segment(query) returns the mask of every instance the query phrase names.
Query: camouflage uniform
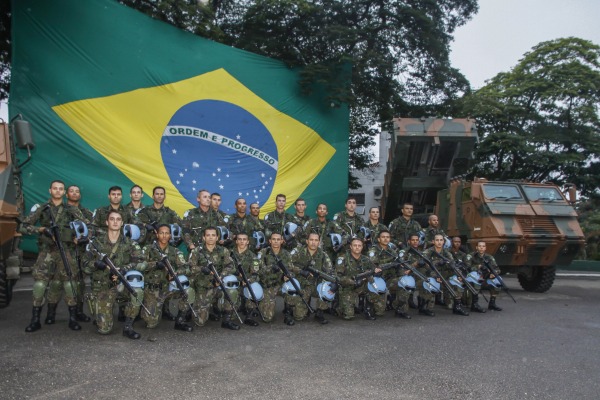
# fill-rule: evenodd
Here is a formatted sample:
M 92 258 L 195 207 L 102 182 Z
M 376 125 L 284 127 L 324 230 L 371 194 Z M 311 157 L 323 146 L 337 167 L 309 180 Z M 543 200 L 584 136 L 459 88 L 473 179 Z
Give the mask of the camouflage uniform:
M 124 206 L 125 210 L 129 213 L 131 220 L 134 220 L 136 211 L 140 210 L 140 209 L 144 208 L 144 204 L 141 204 L 139 208 L 135 208 L 135 207 L 132 202 L 130 202 Z
M 415 275 L 416 285 L 418 292 L 418 296 L 419 312 L 422 314 L 431 315 L 431 316 L 435 315 L 431 310 L 434 308 L 434 295 L 423 287 L 424 281 Z M 431 277 L 433 272 L 423 259 L 418 255 L 410 251 L 404 252 L 403 260 L 406 261 L 421 274 L 426 277 Z
M 159 324 L 162 313 L 164 303 L 172 298 L 179 298 L 178 307 L 180 317 L 189 309 L 188 301 L 193 304 L 195 300 L 195 292 L 191 285 L 186 290 L 188 300 L 185 300 L 179 291 L 169 291 L 169 284 L 173 277 L 169 276 L 167 270 L 159 267 L 157 269 L 157 262 L 161 261 L 165 255 L 173 268 L 176 275 L 187 275 L 190 279 L 190 271 L 182 252 L 170 245 L 164 250 L 159 251 L 157 243 L 146 245 L 143 250 L 147 264 L 144 275 L 145 286 L 144 289 L 144 304 L 151 314 L 148 314 L 144 309 L 141 314 L 146 323 L 148 328 L 154 328 Z
M 263 221 L 265 228 L 265 233 L 268 239 L 274 232 L 282 234 L 283 236 L 285 224 L 289 222 L 297 223 L 294 216 L 285 212 L 279 212 L 275 210 L 265 215 Z
M 118 297 L 125 297 L 129 301 L 125 309 L 125 316 L 133 320 L 138 314 L 144 294 L 142 288 L 135 288 L 137 299 L 123 288 L 122 284 L 118 279 L 116 275 L 112 275 L 108 267 L 100 270 L 93 265 L 99 259 L 90 251 L 85 254 L 84 265 L 84 272 L 91 277 L 91 293 L 86 296 L 91 311 L 95 319 L 98 333 L 103 334 L 109 334 L 113 328 L 113 308 Z M 125 237 L 120 232 L 118 240 L 111 244 L 107 234 L 102 234 L 96 237 L 94 244 L 100 253 L 106 254 L 123 275 L 130 270 L 144 271 L 146 264 L 142 250 L 138 244 Z
M 92 224 L 94 228 L 97 236 L 101 234 L 106 233 L 106 221 L 107 221 L 109 212 L 114 209 L 111 204 L 107 206 L 98 208 L 94 211 L 93 216 Z M 116 210 L 121 216 L 123 220 L 123 224 L 129 224 L 133 223 L 134 219 L 128 210 L 124 206 L 120 205 Z
M 444 236 L 445 239 L 447 236 L 443 230 L 439 228 L 435 228 L 431 226 L 428 226 L 425 230 L 425 237 L 424 242 L 425 240 L 424 247 L 425 249 L 430 247 L 433 246 L 433 242 L 435 235 L 439 235 L 440 234 Z
M 482 289 L 486 289 L 490 291 L 490 301 L 489 299 L 488 309 L 499 311 L 502 309 L 495 305 L 496 298 L 500 292 L 500 289 L 486 283 L 487 279 L 489 279 L 490 273 L 484 266 L 485 263 L 490 266 L 496 273 L 495 275 L 499 276 L 501 272 L 493 256 L 487 253 L 481 255 L 476 251 L 471 254 L 470 265 L 472 271 L 478 271 L 484 280 L 482 285 Z
M 327 220 L 321 221 L 317 218 L 314 218 L 304 224 L 302 234 L 299 238 L 299 241 L 305 243 L 310 233 L 317 233 L 319 236 L 320 242 L 319 246 L 324 250 L 331 259 L 337 258 L 338 252 L 343 250 L 341 248 L 336 252 L 333 248 L 330 233 L 336 233 L 341 235 L 342 239 L 342 243 L 347 240 L 349 235 L 340 227 L 338 223 L 332 220 Z
M 233 235 L 237 235 L 240 233 L 247 233 L 249 240 L 249 248 L 255 253 L 257 253 L 256 244 L 257 246 L 256 240 L 253 236 L 253 232 L 262 231 L 262 226 L 258 220 L 249 215 L 240 216 L 236 213 L 229 215 L 229 229 Z
M 208 211 L 204 211 L 199 207 L 185 211 L 182 226 L 184 234 L 183 240 L 188 248 L 193 244 L 198 247 L 202 242 L 203 230 L 208 227 L 226 226 L 227 225 L 219 213 L 218 213 L 213 209 L 209 207 Z
M 434 247 L 431 247 L 426 250 L 423 253 L 436 267 L 444 279 L 449 283 L 449 278 L 456 273 L 455 272 L 449 263 L 443 260 L 443 258 L 450 260 L 451 263 L 454 263 L 452 255 L 448 249 L 444 249 L 439 253 L 436 252 Z M 453 297 L 451 293 L 449 293 L 448 289 L 444 287 L 443 291 L 443 295 L 448 308 L 452 308 L 455 314 L 462 313 L 457 311 L 457 309 L 462 310 L 461 305 L 464 288 L 450 284 L 453 291 L 457 295 Z M 469 315 L 465 311 L 462 315 Z
M 450 252 L 452 255 L 457 267 L 460 268 L 462 273 L 466 276 L 472 269 L 470 265 L 471 259 L 471 255 L 464 252 L 462 250 L 454 251 L 454 249 L 450 249 Z M 472 303 L 472 294 L 469 290 L 465 290 L 463 294 L 462 300 L 464 304 L 470 307 Z
M 317 277 L 304 277 L 301 273 L 305 268 L 310 266 L 316 270 L 330 275 L 333 273 L 331 260 L 323 250 L 318 247 L 314 255 L 310 254 L 309 250 L 306 246 L 302 246 L 293 250 L 290 254 L 292 257 L 292 265 L 287 268 L 294 273 L 300 284 L 300 287 L 303 293 L 303 297 L 309 305 L 311 301 L 311 297 L 317 297 L 317 310 L 325 310 L 329 309 L 329 304 L 320 299 L 316 289 L 317 285 Z M 293 307 L 293 318 L 298 321 L 303 319 L 308 315 L 308 310 L 306 306 L 298 296 L 289 296 L 285 295 L 285 302 Z
M 398 287 L 398 282 L 400 275 L 399 267 L 395 267 L 387 269 L 382 272 L 382 277 L 385 281 L 391 298 L 391 306 L 394 310 L 398 310 L 405 313 L 408 311 L 408 303 L 409 293 L 403 290 Z M 386 248 L 382 248 L 379 244 L 370 249 L 367 255 L 372 263 L 378 267 L 390 263 L 396 259 L 397 255 L 386 246 Z M 384 302 L 376 307 L 380 309 L 382 305 L 386 309 L 386 300 L 384 296 L 383 299 L 378 298 L 377 301 Z
M 345 210 L 334 215 L 333 219 L 347 234 L 348 238 L 358 237 L 364 240 L 364 235 L 359 229 L 366 224 L 362 217 L 355 213 L 354 216 L 350 216 Z M 347 250 L 349 247 L 349 243 L 344 246 L 344 250 Z
M 152 244 L 156 239 L 155 231 L 146 229 L 146 225 L 150 224 L 156 227 L 163 224 L 168 224 L 166 225 L 175 224 L 182 225 L 181 219 L 176 212 L 165 206 L 157 209 L 153 205 L 151 206 L 141 208 L 136 211 L 134 217 L 134 223 L 139 226 L 142 231 L 146 231 L 144 237 L 140 239 L 140 244 Z
M 415 234 L 422 230 L 422 229 L 419 223 L 413 219 L 406 220 L 403 216 L 401 216 L 391 221 L 389 225 L 389 229 L 391 236 L 392 242 L 400 248 L 405 248 L 410 234 Z
M 243 269 L 248 279 L 249 283 L 258 282 L 260 269 L 260 261 L 255 254 L 249 248 L 242 253 L 239 253 L 237 247 L 231 250 L 231 254 L 232 258 L 236 264 L 239 263 Z M 241 298 L 242 308 L 247 318 L 244 322 L 249 325 L 256 326 L 257 324 L 251 318 L 253 312 L 256 308 L 256 303 L 251 298 L 247 299 L 242 294 Z M 238 275 L 242 289 L 245 288 L 241 274 L 236 269 L 236 275 Z
M 280 294 L 283 281 L 283 275 L 277 264 L 271 248 L 261 249 L 257 257 L 263 262 L 259 272 L 259 278 L 264 294 L 264 299 L 260 305 L 260 309 L 265 319 L 265 322 L 271 322 L 275 316 L 276 296 Z M 291 255 L 285 249 L 281 249 L 277 256 L 281 259 L 284 265 L 290 270 L 293 266 Z
M 190 254 L 190 268 L 197 300 L 194 306 L 196 312 L 198 316 L 194 321 L 196 325 L 203 326 L 208 321 L 211 305 L 217 318 L 222 311 L 224 312 L 224 321 L 230 322 L 233 309 L 230 303 L 224 299 L 224 295 L 216 285 L 208 267 L 209 261 L 213 263 L 215 268 L 221 277 L 234 274 L 234 269 L 233 262 L 228 249 L 217 245 L 211 252 L 205 247 L 196 247 Z M 226 289 L 231 298 L 236 308 L 239 306 L 239 294 L 237 289 Z
M 363 280 L 363 282 L 357 285 L 354 277 L 360 274 L 376 268 L 366 255 L 361 255 L 358 259 L 354 258 L 349 251 L 345 255 L 338 257 L 335 267 L 336 274 L 340 280 L 340 288 L 338 293 L 339 299 L 339 310 L 344 319 L 349 320 L 354 318 L 356 302 L 359 296 L 365 296 L 367 303 L 366 312 L 371 313 L 371 305 L 375 305 L 375 313 L 382 316 L 385 311 L 385 294 L 381 295 L 369 291 L 367 287 L 367 280 Z
M 388 231 L 388 227 L 381 223 L 376 223 L 378 224 L 373 225 L 369 219 L 364 226 L 371 231 L 370 238 L 366 240 L 365 245 L 363 249 L 363 253 L 366 254 L 370 248 L 378 245 L 377 239 L 380 232 L 384 230 Z

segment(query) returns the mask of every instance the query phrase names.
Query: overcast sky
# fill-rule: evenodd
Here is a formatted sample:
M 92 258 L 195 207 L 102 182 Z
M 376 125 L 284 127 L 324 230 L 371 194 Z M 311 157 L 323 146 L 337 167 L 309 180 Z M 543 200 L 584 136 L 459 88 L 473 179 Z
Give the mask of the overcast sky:
M 478 13 L 467 24 L 456 31 L 451 56 L 452 64 L 466 76 L 473 88 L 479 88 L 489 79 L 501 72 L 510 70 L 527 51 L 540 42 L 563 37 L 574 36 L 589 40 L 600 45 L 600 0 L 480 0 Z M 7 120 L 7 104 L 3 101 L 0 105 L 0 117 Z

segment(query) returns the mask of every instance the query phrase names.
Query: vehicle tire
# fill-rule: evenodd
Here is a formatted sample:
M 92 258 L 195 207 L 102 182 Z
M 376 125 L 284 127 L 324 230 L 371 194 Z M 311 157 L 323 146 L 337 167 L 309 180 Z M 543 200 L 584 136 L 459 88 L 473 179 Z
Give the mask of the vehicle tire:
M 542 266 L 533 266 L 532 276 L 530 277 L 523 274 L 518 274 L 518 279 L 521 286 L 525 291 L 540 293 L 548 291 L 552 286 L 555 279 L 556 269 L 554 266 L 550 266 L 546 267 Z
M 8 306 L 12 298 L 12 282 L 6 279 L 6 275 L 3 264 L 0 264 L 0 308 L 4 308 Z

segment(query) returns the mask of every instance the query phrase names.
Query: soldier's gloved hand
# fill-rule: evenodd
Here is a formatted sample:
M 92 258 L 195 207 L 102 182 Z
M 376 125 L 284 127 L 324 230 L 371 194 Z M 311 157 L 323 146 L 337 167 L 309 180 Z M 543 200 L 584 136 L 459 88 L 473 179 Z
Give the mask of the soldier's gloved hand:
M 107 265 L 104 261 L 100 260 L 98 260 L 94 262 L 94 265 L 98 270 L 102 270 L 106 269 Z
M 418 266 L 421 267 L 425 266 L 426 263 L 425 262 L 423 259 L 420 259 L 418 262 Z
M 155 231 L 156 229 L 156 227 L 152 224 L 146 224 L 145 226 L 146 230 L 151 231 Z
M 277 265 L 273 265 L 271 268 L 272 272 L 275 273 L 279 272 L 280 270 L 278 266 Z
M 329 291 L 333 293 L 335 293 L 338 289 L 338 284 L 334 282 L 332 282 L 331 284 L 330 282 L 330 287 Z
M 360 287 L 364 283 L 364 279 L 355 279 L 355 286 L 356 288 Z
M 312 274 L 307 270 L 302 270 L 298 273 L 301 275 L 306 278 L 307 278 Z
M 204 266 L 201 268 L 201 272 L 206 275 L 209 275 L 211 272 L 210 268 L 206 266 Z
M 159 260 L 161 261 L 156 262 L 156 269 L 159 270 L 164 269 L 166 268 L 166 264 L 163 260 Z

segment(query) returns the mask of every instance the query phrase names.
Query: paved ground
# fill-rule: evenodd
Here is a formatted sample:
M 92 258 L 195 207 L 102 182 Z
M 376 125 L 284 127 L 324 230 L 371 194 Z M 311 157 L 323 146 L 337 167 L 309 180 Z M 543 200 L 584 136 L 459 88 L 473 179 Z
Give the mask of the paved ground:
M 31 334 L 23 332 L 30 318 L 30 295 L 26 278 L 20 282 L 10 307 L 0 311 L 0 334 L 3 339 L 0 349 L 0 399 L 109 399 L 124 397 L 133 399 L 176 398 L 184 399 L 251 398 L 278 399 L 417 399 L 597 399 L 600 392 L 598 361 L 600 357 L 600 275 L 581 277 L 559 276 L 553 288 L 543 295 L 521 291 L 515 278 L 505 278 L 518 303 L 514 304 L 504 295 L 499 302 L 505 311 L 459 317 L 439 308 L 436 318 L 416 316 L 410 321 L 396 319 L 390 314 L 375 321 L 357 320 L 348 322 L 337 319 L 323 327 L 310 320 L 290 328 L 283 324 L 280 316 L 276 323 L 234 332 L 221 329 L 216 322 L 190 333 L 175 332 L 166 320 L 154 331 L 135 326 L 144 337 L 134 342 L 121 336 L 120 329 L 110 336 L 99 336 L 88 323 L 81 332 L 70 331 L 67 326 L 66 306 L 60 304 L 57 324 Z

